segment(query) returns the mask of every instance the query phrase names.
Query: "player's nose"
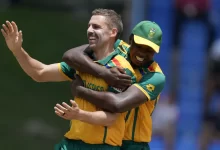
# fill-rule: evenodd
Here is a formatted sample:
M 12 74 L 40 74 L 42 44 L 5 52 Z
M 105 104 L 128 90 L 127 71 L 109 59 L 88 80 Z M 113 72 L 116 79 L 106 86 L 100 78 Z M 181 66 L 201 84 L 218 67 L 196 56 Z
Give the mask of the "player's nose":
M 92 27 L 93 26 L 89 26 L 87 30 L 87 33 L 90 34 L 92 33 L 92 35 L 94 31 Z

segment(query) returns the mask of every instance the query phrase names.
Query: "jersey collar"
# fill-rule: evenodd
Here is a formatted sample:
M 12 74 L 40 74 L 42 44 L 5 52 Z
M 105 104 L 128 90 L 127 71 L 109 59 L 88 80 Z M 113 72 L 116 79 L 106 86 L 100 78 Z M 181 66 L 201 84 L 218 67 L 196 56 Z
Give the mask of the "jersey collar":
M 95 62 L 105 66 L 108 62 L 112 60 L 112 58 L 116 56 L 117 54 L 118 56 L 118 52 L 116 51 L 114 51 L 106 57 L 100 60 L 95 61 Z
M 114 49 L 117 49 L 120 44 L 120 42 L 123 40 L 118 39 L 117 40 L 114 44 Z

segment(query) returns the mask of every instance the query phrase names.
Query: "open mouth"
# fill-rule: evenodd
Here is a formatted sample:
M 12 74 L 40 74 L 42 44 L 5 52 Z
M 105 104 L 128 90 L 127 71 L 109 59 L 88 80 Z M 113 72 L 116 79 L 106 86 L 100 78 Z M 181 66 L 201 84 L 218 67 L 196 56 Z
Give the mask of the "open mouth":
M 96 37 L 92 35 L 90 35 L 89 37 L 88 35 L 88 40 L 94 41 L 95 39 L 96 41 Z
M 136 59 L 141 62 L 144 61 L 144 58 L 137 56 L 136 55 Z
M 89 40 L 95 40 L 97 39 L 93 37 L 89 37 Z

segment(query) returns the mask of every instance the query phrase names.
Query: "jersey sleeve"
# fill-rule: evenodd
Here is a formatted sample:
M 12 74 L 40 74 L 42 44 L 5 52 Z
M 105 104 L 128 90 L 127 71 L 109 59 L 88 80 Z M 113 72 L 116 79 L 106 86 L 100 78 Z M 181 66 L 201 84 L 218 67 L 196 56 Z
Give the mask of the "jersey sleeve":
M 165 83 L 165 76 L 163 74 L 156 72 L 152 73 L 149 73 L 143 76 L 139 83 L 135 83 L 134 85 L 138 88 L 147 96 L 148 100 L 155 100 L 159 94 L 160 94 L 164 87 Z
M 73 69 L 68 66 L 65 62 L 62 62 L 58 64 L 59 66 L 58 65 L 60 73 L 66 78 L 71 81 L 74 79 L 74 75 L 76 72 L 77 71 Z

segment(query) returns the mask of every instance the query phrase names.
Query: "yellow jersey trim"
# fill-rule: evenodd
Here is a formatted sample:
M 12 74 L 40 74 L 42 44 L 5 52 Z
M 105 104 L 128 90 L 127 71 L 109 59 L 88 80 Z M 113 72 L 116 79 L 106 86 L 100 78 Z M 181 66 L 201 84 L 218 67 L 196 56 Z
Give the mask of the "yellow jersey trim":
M 58 63 L 58 69 L 59 71 L 62 75 L 63 76 L 68 80 L 71 81 L 73 80 L 67 76 L 62 70 L 61 65 L 61 63 Z
M 139 44 L 149 46 L 154 49 L 155 52 L 158 53 L 159 53 L 159 51 L 160 47 L 156 44 L 152 42 L 149 40 L 148 40 L 136 35 L 134 35 L 134 40 L 136 44 Z
M 154 62 L 148 67 L 148 71 L 153 72 L 158 72 L 163 74 L 163 73 L 159 65 L 155 62 Z
M 135 86 L 139 89 L 145 94 L 149 101 L 150 100 L 151 100 L 149 95 L 142 87 L 137 84 L 134 84 L 134 86 Z
M 120 63 L 122 67 L 123 67 L 127 66 L 125 67 L 130 70 L 137 80 L 136 72 L 135 74 L 135 72 L 131 66 L 126 64 L 130 64 L 126 61 L 123 60 L 126 58 L 122 57 L 124 56 L 118 55 L 114 58 L 117 59 L 119 63 Z M 113 61 L 111 62 L 115 64 Z

